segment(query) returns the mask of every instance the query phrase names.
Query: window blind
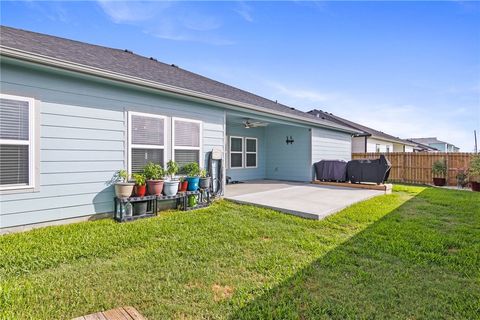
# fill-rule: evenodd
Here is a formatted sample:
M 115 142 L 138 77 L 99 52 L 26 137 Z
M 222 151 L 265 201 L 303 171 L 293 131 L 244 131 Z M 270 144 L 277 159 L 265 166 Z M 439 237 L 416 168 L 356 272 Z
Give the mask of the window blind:
M 131 119 L 132 123 L 131 130 L 132 128 L 132 143 L 135 144 L 164 146 L 164 119 L 160 118 L 136 115 L 132 115 Z

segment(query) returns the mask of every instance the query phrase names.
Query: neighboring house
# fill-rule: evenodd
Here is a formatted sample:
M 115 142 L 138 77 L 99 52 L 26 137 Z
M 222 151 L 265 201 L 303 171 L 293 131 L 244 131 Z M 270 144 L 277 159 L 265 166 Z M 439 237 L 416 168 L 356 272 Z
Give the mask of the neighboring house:
M 323 159 L 351 159 L 351 138 L 358 130 L 305 113 L 253 94 L 155 60 L 137 55 L 127 50 L 114 49 L 1 26 L 0 34 L 1 74 L 0 119 L 0 228 L 4 228 L 69 219 L 84 219 L 92 214 L 113 212 L 113 187 L 107 183 L 120 168 L 127 168 L 130 173 L 140 170 L 145 163 L 152 161 L 165 165 L 170 158 L 182 164 L 194 161 L 206 168 L 206 153 L 215 149 L 225 154 L 225 175 L 231 176 L 233 180 L 270 179 L 309 181 L 313 178 L 312 164 Z
M 407 139 L 417 143 L 422 144 L 434 148 L 440 152 L 459 152 L 460 148 L 450 143 L 438 140 L 436 137 L 430 137 L 426 138 L 413 138 Z
M 415 144 L 414 148 L 414 152 L 438 152 L 439 150 L 433 147 L 429 146 L 428 145 L 416 142 L 409 139 L 405 139 Z
M 320 119 L 327 120 L 349 127 L 362 133 L 356 134 L 352 137 L 352 153 L 379 152 L 413 152 L 414 150 L 415 143 L 405 140 L 399 138 L 354 122 L 321 110 L 314 109 L 308 112 Z

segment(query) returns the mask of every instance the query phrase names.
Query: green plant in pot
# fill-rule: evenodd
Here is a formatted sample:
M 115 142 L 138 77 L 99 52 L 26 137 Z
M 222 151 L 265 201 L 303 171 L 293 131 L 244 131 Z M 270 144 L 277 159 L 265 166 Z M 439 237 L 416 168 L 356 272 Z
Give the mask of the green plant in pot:
M 166 196 L 175 196 L 178 191 L 178 189 L 179 181 L 175 179 L 175 175 L 177 174 L 179 170 L 179 166 L 178 165 L 175 161 L 171 160 L 167 163 L 167 168 L 165 172 L 170 178 L 170 179 L 164 182 L 164 189 L 163 191 Z
M 184 173 L 187 175 L 186 180 L 188 181 L 188 185 L 187 190 L 190 191 L 194 191 L 198 190 L 199 186 L 200 174 L 200 168 L 197 162 L 190 162 L 192 163 L 188 163 L 182 168 Z
M 200 174 L 199 187 L 202 189 L 209 189 L 211 184 L 211 179 L 208 175 L 207 177 L 207 171 L 204 169 L 203 168 L 200 172 Z
M 446 184 L 446 178 L 447 170 L 446 161 L 443 159 L 434 162 L 432 166 L 432 170 L 433 182 L 435 186 L 445 186 Z
M 114 185 L 116 197 L 119 198 L 127 198 L 131 196 L 133 189 L 135 184 L 128 181 L 128 175 L 127 171 L 122 169 L 122 170 L 117 171 L 114 177 L 115 183 Z
M 147 180 L 147 186 L 149 195 L 161 195 L 163 188 L 164 183 L 163 179 L 164 175 L 164 171 L 162 166 L 158 164 L 152 163 L 154 162 L 149 162 L 144 168 L 143 174 L 144 174 Z
M 480 191 L 480 155 L 474 155 L 470 161 L 470 167 L 468 171 L 469 173 L 470 180 L 471 186 L 473 191 Z
M 146 192 L 146 178 L 144 174 L 142 173 L 134 173 L 132 176 L 135 182 L 134 192 L 137 197 L 141 197 L 145 196 Z
M 456 175 L 457 183 L 457 187 L 460 188 L 464 188 L 468 183 L 468 171 L 462 168 L 458 170 Z
M 178 190 L 179 192 L 183 192 L 187 191 L 188 186 L 188 182 L 185 177 L 181 176 L 179 179 L 179 186 Z M 180 173 L 182 173 L 182 169 L 181 168 Z

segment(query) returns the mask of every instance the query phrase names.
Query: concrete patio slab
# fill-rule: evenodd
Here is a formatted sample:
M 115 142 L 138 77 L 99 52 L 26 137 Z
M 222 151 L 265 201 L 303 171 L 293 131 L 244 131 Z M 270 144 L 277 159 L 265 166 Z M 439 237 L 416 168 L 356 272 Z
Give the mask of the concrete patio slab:
M 258 180 L 240 184 L 231 185 L 227 185 L 225 198 L 235 202 L 260 206 L 299 216 L 305 218 L 320 220 L 327 216 L 337 212 L 353 204 L 376 196 L 383 195 L 385 191 L 346 188 L 300 183 L 269 180 Z

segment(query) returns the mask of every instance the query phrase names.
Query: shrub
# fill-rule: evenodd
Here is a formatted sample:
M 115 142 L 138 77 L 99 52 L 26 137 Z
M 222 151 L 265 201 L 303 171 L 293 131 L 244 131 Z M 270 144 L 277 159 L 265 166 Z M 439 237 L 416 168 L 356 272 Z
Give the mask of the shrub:
M 432 173 L 434 176 L 435 177 L 439 177 L 443 178 L 445 177 L 447 172 L 447 168 L 445 159 L 441 159 L 434 162 L 432 166 Z
M 132 176 L 135 181 L 135 184 L 139 186 L 142 186 L 146 184 L 146 178 L 144 174 L 140 173 L 134 173 Z
M 161 165 L 153 163 L 154 162 L 149 162 L 144 168 L 143 173 L 148 180 L 159 180 L 163 179 L 164 174 L 164 170 Z
M 469 176 L 470 176 L 472 181 L 480 182 L 480 155 L 474 155 L 470 161 Z
M 190 177 L 196 177 L 200 175 L 200 168 L 198 164 L 199 163 L 194 162 L 190 162 L 192 163 L 188 163 L 182 167 L 182 172 L 185 174 Z
M 179 169 L 179 167 L 177 163 L 175 161 L 171 160 L 169 162 L 168 160 L 166 174 L 170 176 L 173 181 L 174 175 L 178 173 Z

